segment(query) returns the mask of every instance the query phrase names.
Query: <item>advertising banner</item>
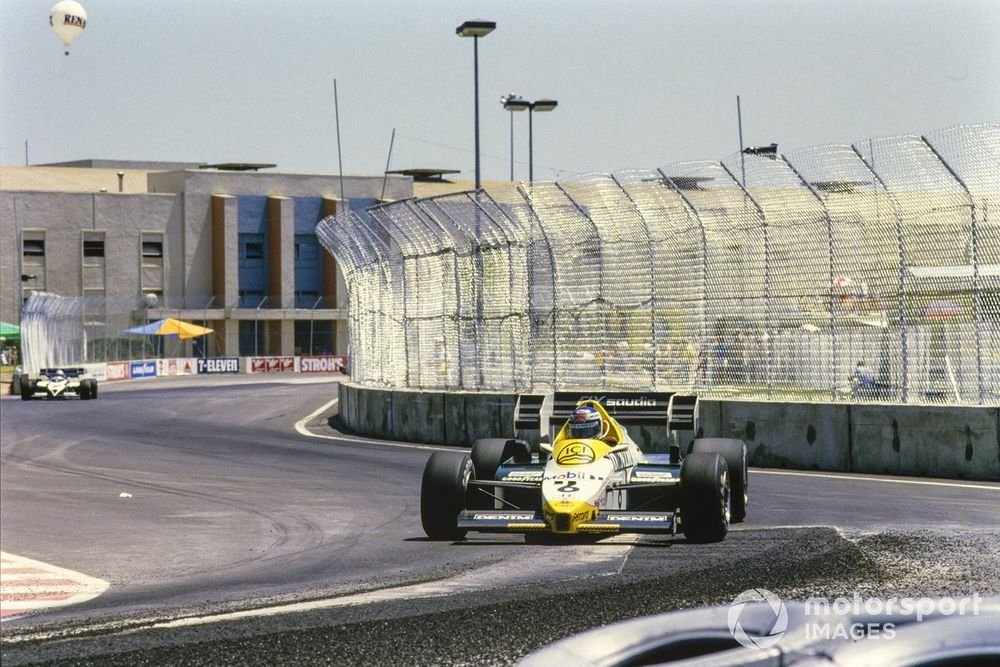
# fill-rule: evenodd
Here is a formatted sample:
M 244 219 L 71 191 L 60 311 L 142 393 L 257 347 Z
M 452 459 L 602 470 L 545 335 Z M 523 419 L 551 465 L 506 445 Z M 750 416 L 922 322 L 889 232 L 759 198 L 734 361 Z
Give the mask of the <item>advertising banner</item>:
M 130 378 L 129 371 L 129 362 L 108 362 L 106 365 L 106 380 L 110 381 L 121 380 L 126 380 Z
M 233 357 L 231 358 L 201 358 L 197 359 L 197 374 L 216 374 L 239 373 L 240 367 L 239 358 Z
M 134 379 L 137 378 L 157 377 L 157 360 L 146 360 L 144 361 L 134 361 L 130 362 L 130 377 Z
M 296 371 L 295 357 L 287 356 L 274 356 L 272 357 L 252 357 L 250 361 L 250 373 L 290 373 Z
M 107 381 L 107 374 L 106 363 L 92 363 L 84 364 L 85 373 L 91 376 L 98 381 Z
M 169 376 L 190 375 L 194 374 L 195 370 L 194 359 L 188 358 L 172 358 L 168 359 L 157 359 L 157 374 L 160 376 Z
M 346 357 L 343 355 L 328 355 L 326 356 L 306 356 L 300 357 L 299 372 L 304 373 L 316 373 L 345 372 Z

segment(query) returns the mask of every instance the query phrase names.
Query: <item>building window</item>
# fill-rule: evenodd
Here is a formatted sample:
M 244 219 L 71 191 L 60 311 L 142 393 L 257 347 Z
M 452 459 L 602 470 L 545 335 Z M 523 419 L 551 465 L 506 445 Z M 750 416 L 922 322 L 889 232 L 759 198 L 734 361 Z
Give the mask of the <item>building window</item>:
M 82 285 L 85 296 L 90 292 L 103 293 L 106 287 L 105 260 L 105 239 L 103 233 L 84 232 L 82 240 Z
M 264 234 L 248 233 L 240 233 L 238 240 L 239 245 L 238 274 L 238 289 L 240 296 L 240 306 L 251 308 L 262 307 L 265 300 L 263 296 L 266 292 L 268 284 L 267 277 L 267 258 L 265 254 L 266 240 Z
M 239 290 L 238 293 L 240 307 L 256 308 L 262 306 L 264 302 L 263 292 L 259 290 Z
M 163 258 L 163 245 L 162 241 L 156 240 L 142 240 L 142 256 L 148 258 Z
M 21 282 L 25 302 L 32 291 L 45 291 L 47 286 L 46 273 L 46 244 L 44 232 L 38 231 L 25 231 L 22 237 L 21 246 L 22 257 L 21 262 L 21 274 L 28 277 Z
M 105 255 L 105 243 L 103 239 L 85 239 L 83 243 L 83 253 L 84 257 L 88 257 L 103 258 Z
M 43 257 L 45 256 L 45 239 L 24 239 L 23 244 L 23 252 L 24 256 Z
M 296 308 L 316 308 L 320 301 L 320 296 L 318 292 L 314 290 L 296 290 L 294 294 Z
M 263 250 L 263 243 L 259 242 L 247 242 L 243 245 L 244 255 L 243 259 L 248 260 L 262 260 L 264 255 Z
M 141 283 L 140 287 L 143 293 L 147 294 L 152 293 L 157 295 L 161 302 L 165 283 L 164 274 L 164 251 L 162 235 L 158 233 L 143 233 L 140 242 L 140 253 Z

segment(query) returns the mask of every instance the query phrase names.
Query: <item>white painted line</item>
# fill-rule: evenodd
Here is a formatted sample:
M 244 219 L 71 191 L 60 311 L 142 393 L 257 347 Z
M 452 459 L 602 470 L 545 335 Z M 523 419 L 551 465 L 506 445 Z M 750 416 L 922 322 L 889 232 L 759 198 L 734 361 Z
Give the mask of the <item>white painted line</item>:
M 368 445 L 436 451 L 448 451 L 459 452 L 466 451 L 459 447 L 453 447 L 382 441 L 362 441 L 346 436 L 332 436 L 313 433 L 306 428 L 306 424 L 338 402 L 339 399 L 335 398 L 312 413 L 295 423 L 294 428 L 299 434 L 309 437 L 341 441 L 349 439 L 352 443 Z
M 1000 492 L 1000 484 L 996 485 L 968 483 L 962 482 L 921 480 L 905 478 L 890 478 L 853 473 L 826 473 L 802 471 L 793 471 L 761 469 L 750 469 L 750 473 L 759 474 L 797 476 L 849 480 L 902 484 L 936 486 L 993 491 Z
M 553 571 L 553 557 L 551 549 L 542 549 L 532 554 L 523 554 L 443 580 L 372 591 L 339 597 L 242 611 L 176 619 L 152 624 L 149 628 L 169 628 L 188 627 L 237 620 L 394 601 L 445 597 L 457 594 L 489 590 L 515 585 L 544 585 Z M 564 545 L 559 548 L 558 569 L 563 576 L 560 581 L 582 577 L 620 574 L 638 536 L 622 535 L 592 545 Z M 606 571 L 594 573 L 593 566 L 607 564 Z

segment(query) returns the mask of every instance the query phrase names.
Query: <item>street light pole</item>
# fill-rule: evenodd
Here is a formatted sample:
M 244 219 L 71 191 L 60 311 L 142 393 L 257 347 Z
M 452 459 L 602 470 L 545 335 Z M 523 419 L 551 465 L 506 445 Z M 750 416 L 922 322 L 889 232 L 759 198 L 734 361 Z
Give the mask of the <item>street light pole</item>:
M 544 99 L 533 101 L 528 101 L 521 98 L 509 98 L 504 104 L 505 108 L 511 111 L 519 111 L 528 110 L 529 114 L 529 182 L 533 182 L 533 112 L 536 110 L 542 112 L 552 111 L 557 107 L 558 103 L 556 100 Z
M 474 122 L 475 130 L 475 187 L 478 191 L 481 187 L 480 146 L 479 113 L 478 47 L 478 39 L 487 35 L 495 29 L 497 23 L 490 21 L 475 20 L 466 21 L 456 29 L 456 34 L 462 37 L 473 37 L 474 45 L 474 110 L 475 118 Z
M 507 106 L 512 101 L 522 99 L 513 93 L 509 93 L 509 94 L 500 98 L 500 100 L 506 110 L 507 109 L 510 113 L 510 180 L 514 181 L 514 117 L 513 112 L 516 110 Z
M 529 179 L 529 183 L 533 183 L 533 117 L 534 105 L 529 107 Z

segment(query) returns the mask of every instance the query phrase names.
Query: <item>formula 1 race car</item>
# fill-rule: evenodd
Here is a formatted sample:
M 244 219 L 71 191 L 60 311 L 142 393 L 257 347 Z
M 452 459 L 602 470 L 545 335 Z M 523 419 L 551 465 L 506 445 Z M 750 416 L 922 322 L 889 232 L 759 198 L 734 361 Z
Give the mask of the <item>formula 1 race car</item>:
M 690 542 L 713 542 L 723 540 L 731 522 L 743 521 L 748 503 L 747 447 L 741 439 L 700 437 L 698 397 L 667 393 L 583 395 L 567 391 L 546 395 L 520 395 L 514 412 L 517 438 L 477 439 L 469 453 L 434 452 L 424 468 L 421 491 L 421 519 L 424 530 L 430 539 L 461 540 L 467 532 L 540 534 L 548 535 L 607 535 L 621 533 L 684 534 Z M 629 434 L 626 425 L 641 428 L 649 453 L 644 453 Z M 683 430 L 694 436 L 682 457 L 679 433 Z M 537 446 L 529 442 L 537 436 Z
M 65 398 L 71 395 L 76 395 L 83 400 L 97 399 L 98 393 L 98 387 L 96 379 L 87 376 L 85 369 L 81 368 L 50 368 L 41 370 L 39 377 L 33 379 L 25 375 L 21 382 L 21 400 L 32 400 L 36 398 Z

